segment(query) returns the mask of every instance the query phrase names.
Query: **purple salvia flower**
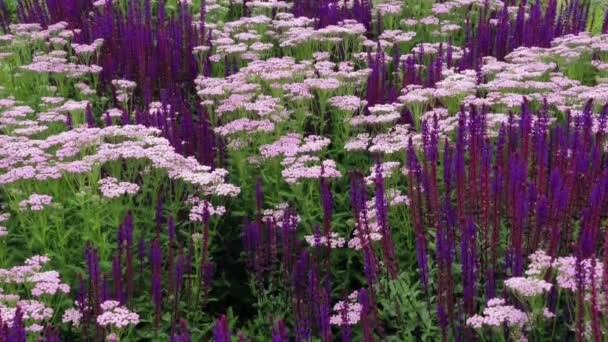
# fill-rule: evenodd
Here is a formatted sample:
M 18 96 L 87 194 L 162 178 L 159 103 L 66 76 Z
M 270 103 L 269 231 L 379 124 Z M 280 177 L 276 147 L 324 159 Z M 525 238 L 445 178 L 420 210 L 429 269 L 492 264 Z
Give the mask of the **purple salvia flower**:
M 121 109 L 121 113 L 122 113 L 121 117 L 122 125 L 129 125 L 130 123 L 130 116 L 126 109 Z
M 17 306 L 13 319 L 9 341 L 12 342 L 27 342 L 26 332 L 26 328 L 23 320 L 24 318 L 23 312 L 21 308 Z
M 87 292 L 86 285 L 81 273 L 77 274 L 78 283 L 78 287 L 76 295 L 76 304 L 82 318 L 82 335 L 87 337 L 87 331 L 89 319 L 89 311 L 86 306 L 87 300 Z
M 3 32 L 7 33 L 9 32 L 9 28 L 10 20 L 11 15 L 6 4 L 4 0 L 0 0 L 0 25 L 2 28 Z
M 403 106 L 401 113 L 400 123 L 403 124 L 408 124 L 415 128 L 416 124 L 413 115 L 407 106 Z
M 319 291 L 318 295 L 320 295 L 319 308 L 319 317 L 318 324 L 321 336 L 324 342 L 328 342 L 332 341 L 332 335 L 330 323 L 331 305 L 330 306 L 331 297 L 330 290 L 325 286 L 319 287 L 320 291 Z
M 307 284 L 309 279 L 310 257 L 309 250 L 303 249 L 299 257 L 294 266 L 292 274 L 292 286 L 294 290 L 294 296 L 299 297 L 304 297 L 304 293 L 310 288 Z
M 444 143 L 443 162 L 443 171 L 444 193 L 440 223 L 437 234 L 436 251 L 438 270 L 438 312 L 439 322 L 442 329 L 442 336 L 446 337 L 447 322 L 452 320 L 453 308 L 453 281 L 452 266 L 455 254 L 455 249 L 456 211 L 452 204 L 453 176 L 453 172 L 454 151 L 447 138 Z M 442 314 L 446 315 L 445 320 L 442 321 Z
M 247 255 L 246 262 L 247 267 L 251 270 L 255 267 L 256 263 L 255 257 L 256 255 L 256 249 L 258 245 L 258 234 L 256 225 L 245 218 L 243 224 L 243 244 L 244 250 Z
M 88 302 L 93 308 L 94 313 L 98 310 L 100 302 L 99 300 L 100 294 L 101 276 L 101 272 L 99 262 L 99 258 L 97 250 L 93 248 L 89 240 L 86 245 L 85 252 L 85 256 L 87 264 L 89 276 L 89 289 L 90 293 Z
M 358 291 L 359 302 L 362 307 L 361 313 L 362 331 L 362 342 L 374 342 L 373 332 L 373 328 L 371 322 L 373 315 L 373 310 L 371 304 L 370 297 L 366 289 L 362 288 Z
M 109 280 L 110 276 L 108 272 L 104 272 L 101 287 L 99 301 L 101 303 L 112 299 Z
M 72 117 L 71 113 L 68 112 L 66 115 L 65 126 L 66 126 L 66 130 L 72 130 L 73 128 L 73 124 Z
M 285 326 L 283 320 L 278 320 L 275 327 L 274 325 L 272 328 L 272 342 L 289 342 L 288 331 Z
M 162 255 L 160 243 L 158 239 L 153 239 L 150 244 L 150 254 L 151 276 L 151 295 L 154 307 L 155 319 L 155 327 L 158 328 L 160 323 L 162 304 Z
M 343 305 L 339 313 L 340 314 L 341 326 L 340 326 L 342 334 L 342 342 L 350 342 L 352 338 L 352 334 L 351 327 L 350 327 L 348 315 L 349 309 L 350 304 L 347 297 L 345 295 L 342 301 Z
M 215 342 L 232 342 L 231 334 L 226 315 L 222 315 L 216 322 L 213 329 L 214 339 Z
M 496 35 L 495 44 L 495 55 L 498 60 L 502 61 L 508 52 L 509 50 L 509 35 L 511 28 L 510 23 L 510 19 L 508 9 L 508 5 L 505 3 L 503 7 L 499 24 Z
M 585 309 L 586 303 L 584 294 L 587 285 L 586 282 L 586 273 L 585 268 L 583 265 L 583 259 L 582 259 L 579 251 L 577 251 L 576 260 L 576 275 L 575 273 L 576 281 L 576 321 L 575 325 L 576 337 L 577 341 L 584 341 L 585 331 Z
M 114 256 L 112 260 L 112 273 L 114 288 L 114 299 L 124 305 L 125 301 L 123 290 L 122 273 L 121 261 L 120 256 Z
M 394 70 L 393 71 L 394 73 L 398 73 L 399 66 L 400 62 L 400 51 L 398 46 L 395 42 L 392 47 L 392 51 L 393 53 L 392 58 L 392 62 Z
M 448 45 L 446 49 L 446 66 L 447 68 L 451 68 L 452 67 L 453 57 L 453 52 L 452 37 L 450 37 L 449 40 Z
M 569 204 L 570 192 L 569 185 L 565 184 L 558 168 L 556 168 L 551 172 L 549 183 L 550 192 L 549 199 L 551 235 L 548 254 L 553 257 L 557 257 L 561 238 L 561 231 L 563 224 L 562 218 L 565 214 L 566 209 Z
M 170 342 L 191 342 L 191 336 L 188 331 L 187 322 L 185 319 L 181 319 L 179 325 L 179 333 L 177 334 L 172 335 L 171 338 Z
M 461 238 L 461 253 L 462 275 L 464 303 L 464 312 L 467 316 L 471 316 L 475 313 L 476 283 L 477 254 L 476 245 L 476 226 L 471 217 L 467 217 L 467 222 L 465 227 L 462 227 Z
M 385 198 L 385 187 L 380 160 L 376 161 L 375 178 L 374 182 L 376 187 L 375 196 L 375 204 L 378 222 L 379 226 L 381 227 L 382 239 L 382 247 L 386 265 L 387 265 L 387 270 L 391 278 L 394 279 L 397 277 L 397 269 L 393 243 L 388 221 L 388 209 Z
M 281 235 L 282 249 L 283 267 L 283 279 L 287 280 L 289 276 L 289 272 L 291 269 L 293 264 L 294 250 L 294 242 L 296 238 L 295 234 L 297 226 L 297 218 L 295 214 L 291 208 L 287 208 L 284 212 L 283 217 L 283 221 Z
M 407 149 L 407 162 L 408 184 L 409 193 L 411 201 L 411 209 L 415 235 L 418 266 L 424 291 L 427 292 L 429 283 L 428 278 L 428 270 L 426 246 L 426 242 L 423 225 L 422 192 L 422 173 L 413 145 L 411 137 Z
M 109 113 L 105 113 L 104 118 L 105 126 L 107 127 L 112 126 L 113 122 L 112 123 L 112 118 Z
M 44 337 L 44 342 L 61 342 L 59 328 L 54 328 L 49 324 L 47 324 L 44 329 L 43 333 Z
M 85 111 L 85 115 L 88 127 L 91 128 L 95 127 L 95 120 L 92 108 L 90 104 L 87 104 Z

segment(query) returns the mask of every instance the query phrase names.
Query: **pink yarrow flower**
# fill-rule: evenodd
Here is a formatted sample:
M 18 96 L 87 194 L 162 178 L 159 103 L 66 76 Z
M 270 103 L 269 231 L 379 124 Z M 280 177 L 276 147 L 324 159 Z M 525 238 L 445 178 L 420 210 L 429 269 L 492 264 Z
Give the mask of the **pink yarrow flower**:
M 125 182 L 119 182 L 116 178 L 112 177 L 107 177 L 102 179 L 98 182 L 100 190 L 105 198 L 116 198 L 126 194 L 132 195 L 136 194 L 140 189 L 139 185 L 133 183 Z
M 53 199 L 50 195 L 42 195 L 34 193 L 27 199 L 19 202 L 19 210 L 22 211 L 30 210 L 33 211 L 41 211 L 47 206 L 51 204 Z

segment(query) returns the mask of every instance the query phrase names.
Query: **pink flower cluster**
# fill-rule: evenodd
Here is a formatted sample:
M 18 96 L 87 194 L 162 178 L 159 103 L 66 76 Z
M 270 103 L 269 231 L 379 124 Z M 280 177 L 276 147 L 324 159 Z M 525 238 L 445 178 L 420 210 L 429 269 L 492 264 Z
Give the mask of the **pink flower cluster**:
M 268 132 L 274 131 L 275 127 L 274 123 L 269 120 L 254 120 L 246 118 L 242 118 L 230 122 L 222 126 L 214 128 L 214 131 L 218 134 L 223 136 L 227 136 L 239 133 Z
M 112 80 L 112 84 L 116 89 L 116 97 L 117 101 L 122 102 L 127 102 L 132 97 L 133 91 L 137 85 L 135 82 L 127 80 Z
M 79 327 L 81 323 L 82 315 L 81 311 L 78 309 L 72 308 L 68 308 L 64 313 L 62 317 L 62 322 L 71 324 L 73 327 L 77 328 Z
M 550 290 L 553 285 L 541 279 L 530 278 L 524 277 L 513 277 L 505 280 L 505 286 L 516 293 L 522 296 L 527 297 L 531 297 L 541 295 L 546 292 Z
M 525 273 L 529 276 L 537 276 L 542 277 L 547 269 L 551 266 L 552 262 L 552 258 L 548 255 L 542 250 L 538 250 L 529 256 L 530 263 Z
M 288 203 L 280 203 L 275 205 L 273 209 L 268 209 L 264 210 L 262 220 L 264 222 L 274 222 L 280 228 L 283 224 L 283 220 L 286 212 L 290 207 Z M 296 221 L 294 222 L 292 221 L 294 229 L 296 228 L 301 219 L 299 215 L 295 215 L 295 218 L 293 215 L 291 219 Z
M 528 317 L 526 313 L 510 305 L 505 305 L 505 301 L 502 299 L 495 298 L 488 301 L 487 306 L 484 310 L 482 315 L 475 315 L 467 319 L 466 324 L 475 329 L 479 329 L 485 326 L 496 328 L 500 328 L 505 324 L 510 327 L 516 326 L 521 327 L 528 322 Z
M 119 182 L 116 178 L 112 177 L 107 177 L 102 179 L 98 182 L 100 190 L 105 198 L 115 198 L 119 197 L 123 195 L 133 195 L 137 193 L 140 189 L 139 185 L 133 183 L 125 182 Z
M 71 78 L 79 78 L 85 75 L 92 74 L 97 74 L 101 72 L 102 68 L 97 65 L 91 65 L 91 66 L 80 64 L 68 63 L 65 58 L 48 56 L 35 56 L 31 64 L 20 66 L 21 69 L 37 73 L 60 74 L 65 74 Z
M 129 311 L 125 306 L 120 306 L 119 302 L 110 300 L 102 303 L 101 306 L 103 313 L 96 317 L 96 321 L 100 326 L 105 327 L 120 329 L 122 329 L 130 325 L 137 325 L 139 322 L 139 314 Z
M 557 258 L 552 265 L 556 272 L 556 279 L 557 285 L 561 288 L 568 289 L 572 291 L 577 291 L 577 262 L 576 257 L 570 256 Z M 592 269 L 592 259 L 586 259 L 580 261 L 582 268 L 582 275 L 584 284 L 591 284 L 591 278 L 594 273 L 594 278 L 595 284 L 602 284 L 602 278 L 604 265 L 601 261 L 596 259 L 594 272 Z M 589 291 L 589 286 L 586 286 L 586 290 Z
M 526 271 L 527 275 L 539 277 L 543 277 L 546 271 L 551 267 L 555 273 L 556 279 L 556 283 L 559 288 L 566 289 L 573 291 L 577 291 L 577 258 L 573 256 L 558 257 L 553 260 L 543 250 L 538 250 L 528 257 L 531 262 Z M 589 259 L 580 260 L 583 280 L 585 284 L 590 284 L 592 274 L 594 274 L 596 284 L 602 284 L 604 264 L 600 259 L 595 259 L 595 270 L 592 271 L 593 260 Z
M 304 179 L 335 178 L 339 178 L 343 175 L 337 168 L 336 162 L 330 159 L 324 160 L 320 163 L 322 165 L 310 165 L 311 162 L 316 163 L 320 162 L 320 158 L 304 155 L 303 156 L 295 158 L 291 164 L 287 164 L 288 166 L 282 171 L 282 175 L 285 179 L 287 183 L 297 183 Z
M 43 195 L 34 193 L 30 195 L 28 199 L 23 200 L 19 202 L 19 210 L 22 211 L 30 210 L 33 211 L 41 211 L 47 206 L 51 204 L 53 199 L 50 195 Z
M 366 242 L 376 241 L 380 241 L 383 236 L 381 232 L 381 228 L 377 221 L 377 215 L 375 203 L 375 198 L 374 198 L 366 202 L 366 211 L 362 211 L 360 215 L 361 229 L 356 229 L 353 234 L 353 236 L 348 243 L 348 247 L 357 250 L 361 250 Z
M 343 111 L 354 112 L 359 110 L 366 105 L 366 101 L 359 98 L 360 97 L 349 95 L 344 96 L 336 96 L 329 99 L 328 103 L 332 106 Z
M 190 221 L 197 222 L 203 222 L 205 214 L 205 210 L 208 217 L 215 216 L 221 216 L 225 214 L 226 210 L 224 206 L 214 206 L 206 200 L 197 200 L 194 204 L 190 211 L 189 216 Z
M 14 306 L 8 306 L 0 302 L 0 318 L 3 323 L 8 323 L 9 327 L 13 322 L 16 312 L 18 306 L 23 314 L 23 319 L 26 323 L 26 331 L 36 333 L 38 333 L 42 331 L 44 327 L 44 322 L 52 317 L 55 311 L 51 308 L 49 308 L 43 303 L 36 300 L 18 300 Z
M 263 158 L 268 159 L 280 156 L 287 157 L 293 157 L 299 154 L 318 152 L 330 144 L 330 138 L 313 135 L 308 136 L 303 138 L 299 133 L 288 133 L 273 143 L 260 146 L 260 154 Z
M 358 323 L 361 318 L 361 314 L 363 307 L 358 301 L 358 290 L 349 295 L 347 301 L 340 301 L 335 304 L 333 308 L 334 314 L 330 318 L 330 324 L 335 325 L 354 325 Z
M 83 127 L 49 136 L 45 140 L 27 139 L 22 137 L 0 136 L 0 171 L 6 169 L 5 173 L 0 173 L 0 185 L 6 185 L 22 180 L 38 180 L 59 179 L 68 174 L 86 174 L 108 162 L 128 159 L 133 160 L 149 160 L 153 169 L 166 172 L 170 178 L 191 184 L 207 195 L 235 196 L 241 191 L 238 187 L 225 183 L 227 170 L 219 168 L 214 169 L 201 165 L 194 157 L 185 157 L 175 152 L 167 139 L 158 137 L 159 130 L 138 125 L 127 125 L 125 126 L 111 126 L 100 129 Z M 65 159 L 75 157 L 84 150 L 96 152 L 93 154 L 83 155 L 78 159 L 65 161 Z M 115 140 L 120 137 L 120 143 L 109 143 L 110 139 Z
M 66 294 L 70 292 L 70 286 L 61 282 L 60 275 L 57 271 L 42 271 L 43 266 L 50 260 L 45 256 L 35 256 L 26 260 L 24 266 L 16 266 L 9 269 L 0 269 L 0 283 L 11 284 L 23 284 L 28 288 L 33 296 L 38 297 L 45 295 L 54 295 L 58 292 Z
M 311 246 L 315 247 L 316 246 L 328 246 L 332 248 L 332 249 L 344 247 L 346 241 L 344 238 L 339 236 L 338 232 L 331 232 L 329 238 L 329 239 L 324 235 L 317 236 L 313 235 L 308 235 L 304 236 L 305 241 Z
M 20 308 L 23 314 L 23 319 L 26 325 L 26 331 L 36 333 L 41 332 L 46 324 L 45 322 L 52 318 L 54 313 L 53 309 L 46 306 L 44 302 L 37 300 L 25 300 L 21 299 L 22 295 L 29 297 L 49 298 L 44 295 L 53 296 L 59 292 L 66 294 L 70 292 L 70 288 L 67 284 L 61 283 L 59 273 L 55 271 L 42 271 L 43 266 L 50 261 L 48 257 L 36 255 L 26 260 L 23 265 L 13 267 L 9 269 L 0 269 L 0 284 L 7 284 L 12 290 L 25 290 L 25 293 L 4 293 L 4 289 L 0 288 L 0 318 L 3 323 L 12 324 L 17 308 Z

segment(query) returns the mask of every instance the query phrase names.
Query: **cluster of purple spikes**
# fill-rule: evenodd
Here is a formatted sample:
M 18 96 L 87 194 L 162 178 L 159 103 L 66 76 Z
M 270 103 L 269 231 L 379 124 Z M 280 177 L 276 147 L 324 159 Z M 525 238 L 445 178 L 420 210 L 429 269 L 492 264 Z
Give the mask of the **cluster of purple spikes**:
M 465 42 L 466 51 L 458 66 L 462 69 L 473 69 L 477 67 L 484 56 L 493 56 L 502 61 L 506 55 L 521 46 L 530 47 L 534 46 L 543 47 L 550 47 L 551 41 L 555 38 L 570 34 L 578 34 L 586 29 L 590 15 L 590 1 L 575 0 L 562 3 L 558 10 L 558 0 L 550 0 L 543 14 L 541 1 L 537 0 L 532 4 L 528 15 L 525 9 L 528 4 L 526 0 L 519 2 L 519 8 L 515 21 L 511 21 L 508 6 L 515 5 L 505 1 L 502 11 L 491 11 L 487 5 L 480 13 L 475 28 L 471 23 L 470 17 L 466 19 L 465 36 Z M 497 25 L 491 24 L 497 20 Z
M 524 274 L 524 256 L 540 249 L 547 250 L 550 256 L 557 257 L 561 250 L 571 250 L 572 246 L 581 260 L 590 258 L 602 247 L 599 228 L 602 214 L 608 207 L 608 166 L 603 149 L 608 128 L 608 105 L 602 108 L 594 131 L 593 103 L 589 100 L 580 116 L 573 117 L 568 113 L 566 124 L 548 129 L 548 106 L 537 109 L 534 123 L 530 105 L 524 100 L 518 121 L 511 112 L 508 124 L 500 127 L 496 144 L 492 143 L 487 136 L 486 109 L 473 107 L 467 112 L 462 108 L 459 117 L 456 144 L 444 141 L 443 174 L 438 174 L 438 143 L 433 129 L 423 129 L 425 151 L 420 158 L 412 148 L 408 150 L 408 181 L 420 274 L 424 287 L 428 278 L 426 238 L 430 232 L 423 227 L 432 227 L 437 237 L 435 256 L 438 269 L 436 285 L 439 321 L 446 339 L 448 327 L 456 325 L 454 297 L 455 283 L 461 281 L 463 301 L 459 305 L 462 314 L 469 316 L 476 312 L 478 297 L 483 292 L 488 300 L 496 296 L 497 280 Z M 508 226 L 507 248 L 502 251 L 499 232 Z M 461 265 L 461 275 L 454 275 L 452 265 L 456 262 Z M 459 256 L 455 242 L 460 237 Z M 580 227 L 577 232 L 575 220 L 580 220 Z M 443 190 L 437 185 L 442 179 Z
M 116 254 L 111 258 L 112 262 L 111 278 L 109 273 L 102 273 L 98 251 L 88 244 L 85 253 L 88 277 L 78 276 L 80 284 L 77 297 L 78 307 L 81 311 L 83 336 L 87 336 L 95 340 L 102 339 L 103 330 L 96 326 L 92 319 L 100 314 L 100 304 L 108 300 L 114 300 L 129 307 L 133 304 L 133 300 L 144 288 L 146 277 L 150 277 L 150 296 L 153 307 L 155 330 L 160 328 L 161 315 L 169 308 L 171 315 L 171 341 L 182 342 L 190 341 L 186 320 L 180 316 L 180 300 L 199 304 L 205 302 L 209 292 L 214 265 L 207 258 L 207 248 L 203 248 L 202 263 L 198 266 L 201 271 L 199 282 L 195 282 L 192 277 L 196 272 L 192 261 L 195 257 L 193 243 L 186 247 L 177 241 L 174 221 L 170 216 L 166 221 L 166 238 L 168 242 L 165 252 L 161 246 L 161 228 L 164 225 L 162 214 L 157 217 L 157 234 L 148 244 L 142 237 L 135 247 L 133 241 L 133 217 L 129 211 L 120 225 L 118 233 L 118 248 Z M 157 207 L 162 211 L 163 205 L 160 200 Z M 204 226 L 208 230 L 208 214 Z M 139 264 L 136 272 L 135 256 Z M 150 269 L 149 275 L 144 273 L 144 269 Z

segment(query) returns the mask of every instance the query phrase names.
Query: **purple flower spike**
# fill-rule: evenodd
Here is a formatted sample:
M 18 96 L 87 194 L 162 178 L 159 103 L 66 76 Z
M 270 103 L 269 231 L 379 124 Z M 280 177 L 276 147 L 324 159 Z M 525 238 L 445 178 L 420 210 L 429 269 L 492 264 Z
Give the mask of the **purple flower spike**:
M 216 322 L 214 328 L 213 327 L 214 341 L 217 342 L 230 342 L 232 341 L 231 336 L 231 334 L 226 315 L 222 315 Z

